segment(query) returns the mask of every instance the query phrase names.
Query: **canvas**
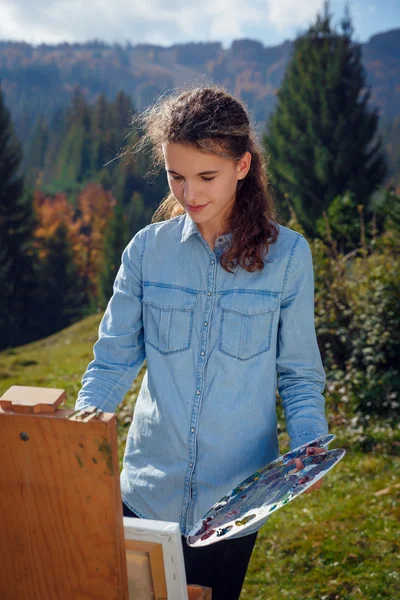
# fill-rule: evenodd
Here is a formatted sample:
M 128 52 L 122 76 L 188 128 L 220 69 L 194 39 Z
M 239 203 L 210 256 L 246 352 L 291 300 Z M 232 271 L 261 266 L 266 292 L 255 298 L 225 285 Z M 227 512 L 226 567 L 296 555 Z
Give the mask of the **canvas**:
M 170 598 L 176 600 L 188 600 L 188 593 L 179 523 L 147 519 L 140 519 L 128 517 L 123 517 L 128 576 L 129 598 L 137 600 L 154 600 L 154 598 Z

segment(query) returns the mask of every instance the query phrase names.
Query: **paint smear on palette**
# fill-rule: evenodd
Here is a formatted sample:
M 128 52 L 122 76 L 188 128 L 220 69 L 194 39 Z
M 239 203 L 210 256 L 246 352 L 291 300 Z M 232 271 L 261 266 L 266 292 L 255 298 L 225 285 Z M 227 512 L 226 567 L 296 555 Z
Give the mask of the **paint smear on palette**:
M 217 537 L 221 537 L 225 535 L 232 529 L 232 526 L 230 526 L 220 529 L 219 528 L 216 532 Z
M 203 541 L 204 541 L 214 534 L 216 530 L 212 529 L 211 530 L 205 533 L 200 539 Z
M 241 533 L 283 506 L 287 504 L 311 486 L 341 460 L 345 453 L 344 449 L 336 449 L 312 456 L 307 456 L 305 451 L 310 445 L 316 447 L 326 446 L 335 436 L 329 434 L 293 450 L 254 473 L 234 488 L 213 506 L 194 527 L 187 538 L 188 545 L 193 546 L 207 545 L 232 536 L 236 533 Z M 301 471 L 297 471 L 294 462 L 296 457 L 301 457 L 304 467 Z
M 247 524 L 249 522 L 256 517 L 256 514 L 252 514 L 250 515 L 249 515 L 240 520 L 235 520 L 235 524 L 238 526 L 242 526 Z

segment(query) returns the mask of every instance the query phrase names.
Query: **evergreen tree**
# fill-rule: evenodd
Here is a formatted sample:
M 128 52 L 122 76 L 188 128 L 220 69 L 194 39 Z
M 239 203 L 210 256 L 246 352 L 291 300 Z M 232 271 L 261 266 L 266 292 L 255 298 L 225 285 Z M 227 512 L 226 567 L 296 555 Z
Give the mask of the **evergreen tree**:
M 41 309 L 46 318 L 41 325 L 41 337 L 46 336 L 60 330 L 80 318 L 83 310 L 82 302 L 83 298 L 82 287 L 77 268 L 73 260 L 73 254 L 71 244 L 68 238 L 68 231 L 65 223 L 60 223 L 52 237 L 47 240 L 46 247 L 47 253 L 41 267 L 41 277 L 42 281 L 40 303 Z
M 24 162 L 25 184 L 29 187 L 37 187 L 44 167 L 49 139 L 48 125 L 43 116 L 40 116 L 27 146 L 26 157 L 25 155 Z
M 381 146 L 381 138 L 377 135 L 378 111 L 367 106 L 371 91 L 366 86 L 360 46 L 351 39 L 353 31 L 348 6 L 341 23 L 342 33 L 332 27 L 329 4 L 326 0 L 323 15 L 317 15 L 316 23 L 295 41 L 292 58 L 288 65 L 278 96 L 278 103 L 275 111 L 271 117 L 263 140 L 269 159 L 269 175 L 276 194 L 276 200 L 282 219 L 288 218 L 292 206 L 298 219 L 310 236 L 314 234 L 317 220 L 337 196 L 341 196 L 347 191 L 353 192 L 357 203 L 366 205 L 368 199 L 386 175 L 386 164 Z
M 104 132 L 108 129 L 109 123 L 109 114 L 107 102 L 104 93 L 100 93 L 97 98 L 93 109 L 92 126 L 93 148 L 94 166 L 97 172 L 101 170 L 106 161 L 106 150 L 104 142 Z
M 0 348 L 17 345 L 29 340 L 29 318 L 34 285 L 34 275 L 32 237 L 32 233 L 35 221 L 31 195 L 24 193 L 23 180 L 19 172 L 22 157 L 20 145 L 14 134 L 8 109 L 6 107 L 0 90 L 0 290 Z
M 133 192 L 131 200 L 128 206 L 127 214 L 128 220 L 128 227 L 129 231 L 132 236 L 138 231 L 142 228 L 146 226 L 151 220 L 152 213 L 151 212 L 145 205 L 143 197 L 139 192 Z
M 362 228 L 365 227 L 364 218 L 365 206 L 357 204 L 353 193 L 347 192 L 342 196 L 337 196 L 330 204 L 327 210 L 321 218 L 317 220 L 316 227 L 317 232 L 322 239 L 333 239 L 338 253 L 345 254 L 352 251 L 359 247 L 362 240 Z M 370 234 L 370 223 L 368 223 L 368 234 Z
M 112 112 L 114 119 L 114 126 L 117 130 L 122 131 L 128 128 L 129 121 L 132 115 L 133 111 L 133 107 L 132 102 L 130 96 L 126 95 L 123 91 L 119 91 L 112 106 Z
M 75 190 L 83 183 L 87 180 L 87 174 L 92 172 L 92 159 L 90 150 L 91 144 L 90 136 L 91 124 L 91 111 L 81 91 L 77 88 L 75 88 L 71 104 L 66 116 L 66 125 L 65 138 L 57 158 L 57 167 L 56 171 L 59 183 L 64 191 L 69 190 Z
M 103 267 L 99 279 L 99 298 L 100 306 L 104 309 L 112 295 L 113 291 L 113 283 L 121 262 L 121 255 L 129 240 L 127 220 L 123 213 L 123 208 L 119 202 L 115 205 L 113 217 L 110 221 L 105 234 L 103 252 Z
M 55 180 L 58 174 L 56 170 L 57 168 L 57 158 L 65 141 L 66 123 L 67 115 L 65 109 L 58 108 L 54 113 L 49 123 L 48 129 L 49 131 L 49 138 L 46 155 L 44 160 L 43 175 L 41 179 L 41 184 L 46 186 Z

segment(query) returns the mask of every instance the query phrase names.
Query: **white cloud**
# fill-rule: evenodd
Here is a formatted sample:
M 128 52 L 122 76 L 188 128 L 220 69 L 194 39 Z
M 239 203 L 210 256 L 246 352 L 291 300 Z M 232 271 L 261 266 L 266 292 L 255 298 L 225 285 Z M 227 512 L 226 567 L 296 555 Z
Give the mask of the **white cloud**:
M 241 0 L 216 0 L 200 3 L 196 0 L 150 0 L 134 3 L 130 0 L 119 0 L 115 3 L 105 0 L 37 0 L 33 3 L 29 0 L 0 0 L 0 37 L 8 39 L 23 39 L 32 43 L 70 41 L 81 41 L 97 38 L 110 42 L 129 40 L 133 43 L 159 43 L 163 41 L 167 44 L 181 41 L 216 40 L 224 42 L 242 37 L 251 37 L 252 30 L 264 22 L 265 29 L 275 27 L 282 30 L 289 26 L 302 24 L 314 16 L 316 8 L 321 4 L 321 0 L 309 0 L 303 3 L 296 0 L 256 0 L 245 3 Z
M 297 0 L 280 0 L 267 2 L 267 17 L 270 24 L 275 27 L 281 32 L 288 28 L 299 27 L 303 27 L 313 20 L 317 12 L 321 12 L 322 0 L 309 0 L 306 2 L 300 2 Z
M 247 38 L 268 41 L 268 45 L 280 42 L 284 39 L 294 38 L 299 29 L 305 29 L 323 9 L 323 0 L 229 0 L 149 0 L 133 2 L 129 0 L 37 0 L 0 0 L 0 39 L 23 40 L 32 43 L 82 42 L 97 39 L 110 43 L 117 42 L 124 43 L 129 40 L 132 44 L 147 43 L 166 45 L 191 41 L 219 41 L 228 46 L 234 39 Z M 351 11 L 357 22 L 375 5 L 371 2 L 362 10 L 360 0 L 350 0 Z M 343 15 L 345 0 L 331 0 L 331 12 Z M 381 0 L 381 2 L 396 2 L 399 0 Z

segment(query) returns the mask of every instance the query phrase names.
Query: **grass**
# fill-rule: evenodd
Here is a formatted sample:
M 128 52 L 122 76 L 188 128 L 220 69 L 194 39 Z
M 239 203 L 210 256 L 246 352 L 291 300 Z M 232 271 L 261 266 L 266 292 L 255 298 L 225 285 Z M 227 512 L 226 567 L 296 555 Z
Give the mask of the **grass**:
M 250 562 L 241 598 L 245 600 L 340 600 L 383 599 L 398 600 L 400 596 L 399 494 L 400 488 L 398 450 L 400 446 L 399 429 L 393 423 L 371 419 L 363 421 L 346 412 L 343 407 L 331 406 L 327 400 L 327 412 L 331 432 L 337 435 L 331 447 L 344 447 L 348 451 L 336 468 L 326 475 L 322 488 L 309 494 L 304 494 L 281 510 L 274 513 L 260 531 Z M 24 385 L 61 388 L 67 391 L 66 407 L 73 407 L 81 385 L 81 378 L 93 356 L 92 350 L 101 316 L 93 315 L 46 339 L 0 353 L 0 395 L 12 385 Z M 121 461 L 137 395 L 145 369 L 144 366 L 117 411 L 118 452 Z M 279 406 L 278 415 L 281 431 L 279 439 L 281 452 L 288 450 L 288 438 L 284 429 L 283 410 Z

